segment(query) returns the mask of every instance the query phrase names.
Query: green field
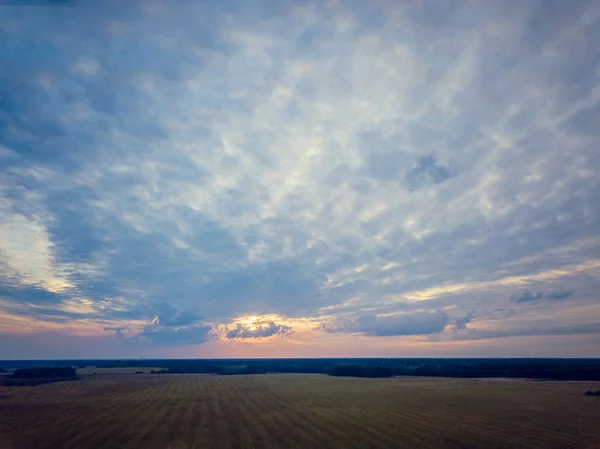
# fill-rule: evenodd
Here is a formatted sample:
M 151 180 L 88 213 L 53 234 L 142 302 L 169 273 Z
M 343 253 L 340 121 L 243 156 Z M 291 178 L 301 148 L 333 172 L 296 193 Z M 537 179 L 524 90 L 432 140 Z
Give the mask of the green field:
M 376 448 L 391 447 L 506 448 L 563 447 L 600 448 L 600 398 L 583 396 L 585 389 L 600 389 L 600 384 L 591 382 L 549 382 L 419 378 L 374 379 L 338 378 L 321 375 L 284 374 L 247 376 L 171 375 L 134 376 L 117 374 L 85 377 L 80 381 L 66 382 L 19 388 L 0 387 L 0 448 L 308 448 Z

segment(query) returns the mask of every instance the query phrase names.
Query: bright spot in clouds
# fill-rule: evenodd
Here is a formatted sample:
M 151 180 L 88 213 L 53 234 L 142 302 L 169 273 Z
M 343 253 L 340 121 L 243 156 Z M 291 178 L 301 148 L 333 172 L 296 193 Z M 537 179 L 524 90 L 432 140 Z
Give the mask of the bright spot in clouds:
M 0 6 L 0 337 L 0 358 L 70 357 L 487 356 L 600 356 L 600 176 L 600 8 L 593 2 L 398 2 L 345 0 L 326 2 L 131 2 L 109 5 L 88 1 L 61 8 L 34 4 L 27 7 Z

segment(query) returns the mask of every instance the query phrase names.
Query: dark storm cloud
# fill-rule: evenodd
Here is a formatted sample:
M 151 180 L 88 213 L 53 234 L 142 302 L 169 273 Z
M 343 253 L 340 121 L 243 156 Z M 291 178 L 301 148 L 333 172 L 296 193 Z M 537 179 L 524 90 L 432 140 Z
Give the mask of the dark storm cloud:
M 246 326 L 238 323 L 235 328 L 228 330 L 225 336 L 229 339 L 254 339 L 267 338 L 275 335 L 282 336 L 288 335 L 292 332 L 292 328 L 290 326 L 278 324 L 272 321 L 267 323 L 258 323 L 253 326 Z

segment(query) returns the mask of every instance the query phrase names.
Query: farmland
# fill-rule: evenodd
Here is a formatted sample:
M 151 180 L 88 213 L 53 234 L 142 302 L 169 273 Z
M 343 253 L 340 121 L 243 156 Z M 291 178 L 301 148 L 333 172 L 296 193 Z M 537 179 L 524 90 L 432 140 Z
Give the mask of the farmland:
M 537 382 L 524 380 L 424 378 L 367 379 L 334 377 L 315 374 L 243 375 L 239 376 L 100 374 L 96 376 L 84 376 L 80 382 L 66 382 L 19 388 L 0 387 L 0 447 L 5 448 L 206 448 L 449 447 L 571 447 L 600 448 L 600 398 L 584 396 L 584 391 L 600 389 L 599 382 Z

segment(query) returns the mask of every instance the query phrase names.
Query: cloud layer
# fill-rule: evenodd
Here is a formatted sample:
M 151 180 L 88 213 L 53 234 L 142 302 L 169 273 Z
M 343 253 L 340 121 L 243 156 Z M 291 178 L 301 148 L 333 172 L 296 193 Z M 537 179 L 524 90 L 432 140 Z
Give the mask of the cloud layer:
M 572 296 L 575 292 L 572 288 L 571 290 L 544 292 L 538 292 L 534 294 L 529 290 L 527 289 L 522 292 L 518 294 L 511 296 L 511 301 L 518 303 L 528 302 L 535 301 L 542 299 L 550 299 L 559 300 L 568 298 Z
M 442 332 L 450 322 L 449 316 L 444 311 L 437 311 L 435 312 L 426 312 L 406 314 L 398 316 L 385 316 L 367 315 L 359 316 L 358 318 L 344 321 L 337 327 L 324 326 L 325 332 L 339 332 L 360 333 L 366 336 L 395 336 L 424 335 Z
M 36 340 L 86 335 L 90 340 L 89 356 L 108 356 L 116 352 L 132 355 L 245 355 L 253 341 L 265 357 L 286 346 L 285 354 L 336 355 L 361 347 L 362 355 L 421 351 L 424 356 L 439 348 L 450 354 L 472 355 L 465 341 L 496 340 L 488 355 L 520 352 L 511 335 L 532 343 L 532 351 L 599 355 L 600 219 L 600 151 L 600 49 L 600 9 L 593 2 L 557 3 L 551 8 L 531 0 L 508 6 L 462 2 L 341 2 L 178 2 L 176 6 L 155 2 L 99 5 L 86 1 L 65 9 L 34 5 L 27 8 L 0 7 L 0 338 L 19 345 L 21 358 L 35 353 Z M 552 337 L 567 334 L 576 338 L 558 346 Z
M 235 328 L 228 330 L 225 336 L 228 339 L 245 339 L 250 338 L 255 339 L 262 338 L 266 338 L 277 335 L 279 336 L 288 335 L 292 332 L 292 327 L 285 325 L 277 324 L 272 321 L 267 323 L 256 323 L 251 326 L 249 326 L 238 323 Z

